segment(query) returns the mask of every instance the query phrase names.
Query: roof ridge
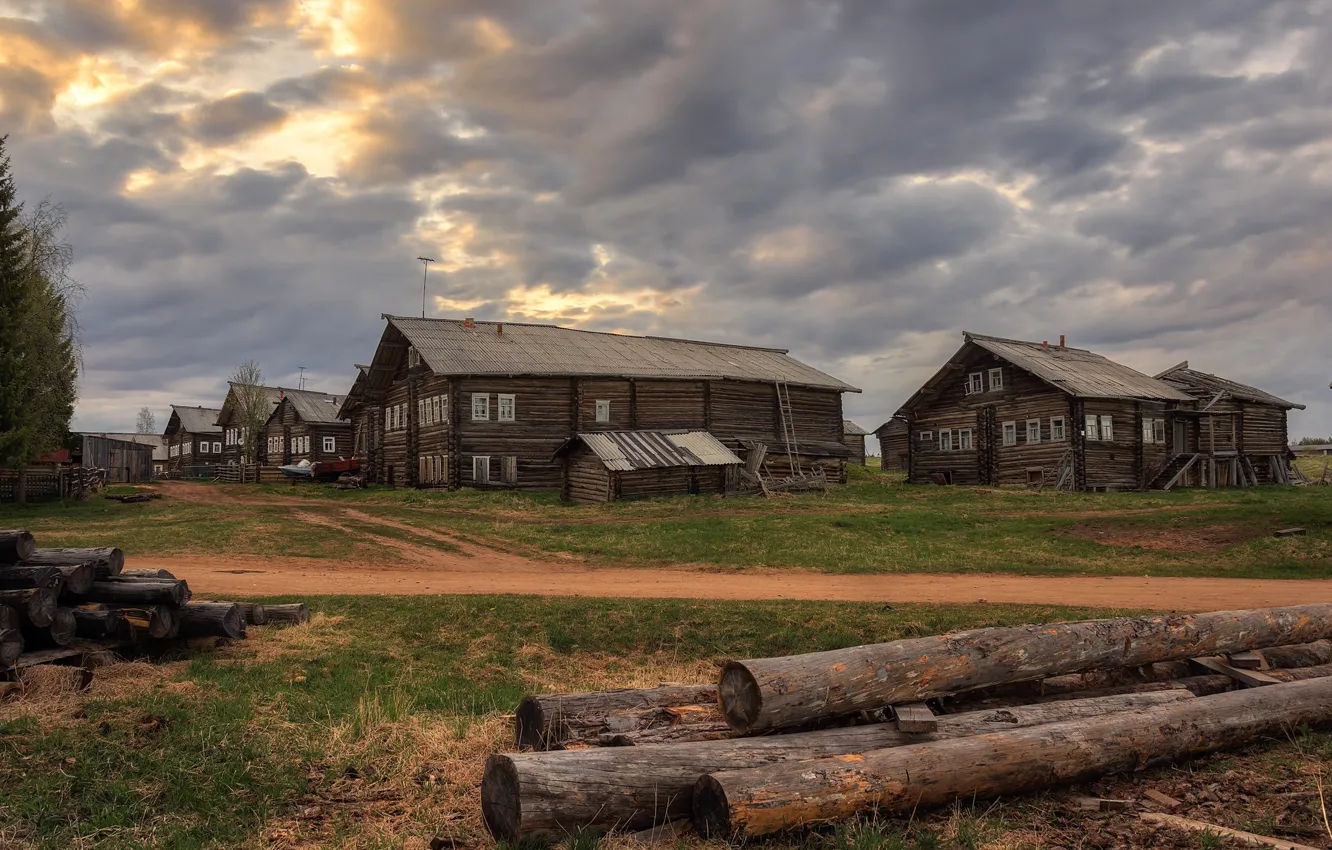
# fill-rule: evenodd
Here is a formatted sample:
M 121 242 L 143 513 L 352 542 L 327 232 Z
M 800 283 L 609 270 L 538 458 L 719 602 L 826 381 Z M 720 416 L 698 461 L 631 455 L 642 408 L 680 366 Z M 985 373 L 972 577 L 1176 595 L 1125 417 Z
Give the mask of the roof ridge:
M 1110 358 L 1091 350 L 1067 345 L 1062 346 L 1049 344 L 1048 341 L 1039 342 L 1014 338 L 1008 338 L 971 332 L 963 330 L 964 341 L 971 341 L 975 339 L 1004 343 L 1029 346 L 1041 350 L 1051 350 L 1074 351 L 1091 354 L 1109 360 Z
M 684 343 L 708 346 L 763 351 L 784 354 L 789 354 L 789 349 L 692 339 L 594 330 L 551 324 L 486 320 L 474 320 L 475 324 L 554 329 L 574 333 L 592 334 L 622 338 L 641 339 Z M 421 322 L 456 323 L 460 324 L 465 320 L 437 317 L 407 317 L 382 314 L 383 319 L 393 322 L 405 320 Z

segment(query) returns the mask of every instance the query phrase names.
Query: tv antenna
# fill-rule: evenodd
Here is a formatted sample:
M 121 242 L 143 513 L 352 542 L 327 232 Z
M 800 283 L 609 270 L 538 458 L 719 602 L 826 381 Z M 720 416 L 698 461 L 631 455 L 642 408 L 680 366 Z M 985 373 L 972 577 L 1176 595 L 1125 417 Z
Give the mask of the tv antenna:
M 302 390 L 304 389 L 305 377 L 304 372 L 305 374 L 306 367 L 302 366 L 297 366 L 300 371 L 300 375 L 298 379 L 298 389 Z
M 426 313 L 426 283 L 428 275 L 429 264 L 437 261 L 433 258 L 420 256 L 416 258 L 423 263 L 422 307 L 422 317 L 424 320 Z

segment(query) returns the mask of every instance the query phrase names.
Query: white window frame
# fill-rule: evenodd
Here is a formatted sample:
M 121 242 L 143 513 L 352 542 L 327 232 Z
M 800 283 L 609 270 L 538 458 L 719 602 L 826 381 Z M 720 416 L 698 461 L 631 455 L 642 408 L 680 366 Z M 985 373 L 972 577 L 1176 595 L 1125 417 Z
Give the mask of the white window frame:
M 600 399 L 595 401 L 594 410 L 595 408 L 595 421 L 598 423 L 610 423 L 610 400 Z
M 324 436 L 322 439 L 322 452 L 326 454 L 332 454 L 336 453 L 336 438 L 331 436 Z
M 473 483 L 488 484 L 490 481 L 490 456 L 473 456 Z M 484 469 L 484 477 L 478 477 L 478 468 Z
M 1161 418 L 1157 418 L 1153 420 L 1153 432 L 1154 442 L 1158 444 L 1165 444 L 1167 439 L 1167 423 L 1165 419 Z
M 426 399 L 421 397 L 418 401 L 418 407 L 417 418 L 418 424 L 427 424 L 426 409 Z
M 471 421 L 490 421 L 490 395 L 487 393 L 473 393 L 471 397 L 472 410 Z
M 497 399 L 497 421 L 504 422 L 512 422 L 516 421 L 516 396 L 513 394 L 498 394 Z
M 392 430 L 392 419 L 393 415 L 391 406 L 384 409 L 384 431 L 387 432 Z
M 438 396 L 440 408 L 440 422 L 446 424 L 450 422 L 450 416 L 449 395 L 446 393 Z
M 1085 439 L 1089 441 L 1100 441 L 1100 430 L 1099 417 L 1095 414 L 1086 414 L 1084 419 L 1085 433 Z
M 192 455 L 194 451 L 194 440 L 190 440 L 183 443 L 182 454 L 187 455 Z
M 1017 446 L 1017 422 L 1015 421 L 1006 421 L 1001 424 L 1001 441 L 1003 446 L 1008 447 Z
M 419 351 L 413 346 L 409 346 L 407 354 L 407 359 L 409 368 L 419 366 L 421 361 Z
M 1041 419 L 1030 419 L 1026 421 L 1026 442 L 1029 444 L 1039 444 L 1041 441 Z M 1033 427 L 1034 429 L 1034 440 L 1033 437 Z
M 214 441 L 213 444 L 213 454 L 221 454 L 223 450 L 222 447 L 222 442 Z
M 965 389 L 967 395 L 984 393 L 984 372 L 974 372 L 969 374 L 966 384 Z
M 974 448 L 973 437 L 973 432 L 971 428 L 957 429 L 957 450 L 964 451 L 969 451 Z
M 920 442 L 932 442 L 934 438 L 933 431 L 922 431 L 917 435 Z
M 939 429 L 938 434 L 938 447 L 940 451 L 952 451 L 952 433 L 951 429 Z
M 1110 415 L 1100 415 L 1100 439 L 1103 441 L 1114 441 L 1113 430 L 1113 417 Z
M 988 370 L 989 391 L 1002 390 L 1004 387 L 1003 376 L 1003 372 L 1002 368 L 992 368 Z
M 1051 442 L 1061 442 L 1067 440 L 1066 422 L 1064 417 L 1050 417 L 1050 438 Z

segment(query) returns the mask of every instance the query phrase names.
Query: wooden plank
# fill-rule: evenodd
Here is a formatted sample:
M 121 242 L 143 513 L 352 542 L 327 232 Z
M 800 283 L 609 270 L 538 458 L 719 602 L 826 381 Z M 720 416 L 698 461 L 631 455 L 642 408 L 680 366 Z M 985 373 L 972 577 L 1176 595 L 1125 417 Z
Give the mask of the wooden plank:
M 1132 801 L 1128 800 L 1112 799 L 1083 796 L 1076 798 L 1079 807 L 1086 811 L 1123 811 L 1132 807 Z
M 1184 466 L 1164 485 L 1163 490 L 1170 490 L 1188 471 L 1199 459 L 1200 455 L 1194 454 Z
M 1232 667 L 1243 670 L 1267 670 L 1270 666 L 1260 651 L 1244 651 L 1227 655 L 1229 663 Z
M 1302 536 L 1306 535 L 1306 529 L 1302 527 L 1294 527 L 1273 532 L 1273 536 L 1278 538 L 1294 536 Z
M 1280 850 L 1319 850 L 1311 846 L 1219 826 L 1204 822 L 1162 813 L 1141 813 L 1139 818 L 1146 822 L 1187 831 L 1208 834 L 1253 846 L 1273 848 Z
M 938 725 L 937 719 L 926 703 L 913 703 L 894 707 L 893 708 L 898 730 L 907 733 L 932 733 L 937 731 Z
M 1217 657 L 1192 658 L 1189 662 L 1202 670 L 1227 675 L 1246 687 L 1258 687 L 1274 684 L 1278 684 L 1282 681 L 1258 670 L 1244 670 L 1233 667 Z
M 1154 789 L 1148 789 L 1143 792 L 1143 796 L 1156 804 L 1172 810 L 1181 807 L 1183 802 Z

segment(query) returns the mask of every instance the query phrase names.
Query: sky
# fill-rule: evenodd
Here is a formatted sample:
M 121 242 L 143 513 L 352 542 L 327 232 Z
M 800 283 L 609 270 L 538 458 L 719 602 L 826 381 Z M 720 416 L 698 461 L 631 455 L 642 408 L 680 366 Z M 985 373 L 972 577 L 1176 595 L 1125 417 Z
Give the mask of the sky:
M 1008 4 L 936 0 L 0 0 L 0 119 L 22 198 L 62 204 L 85 297 L 80 306 L 85 358 L 75 428 L 129 430 L 145 404 L 164 426 L 170 403 L 220 405 L 228 373 L 243 360 L 258 359 L 270 384 L 296 385 L 344 393 L 383 332 L 381 314 L 420 315 L 421 256 L 432 256 L 425 312 L 778 347 L 865 390 L 845 398 L 846 415 L 871 429 L 880 424 L 974 332 L 1087 347 L 1151 374 L 1182 361 L 1308 405 L 1291 415 L 1291 436 L 1332 434 L 1332 3 L 1303 0 L 1020 0 Z

